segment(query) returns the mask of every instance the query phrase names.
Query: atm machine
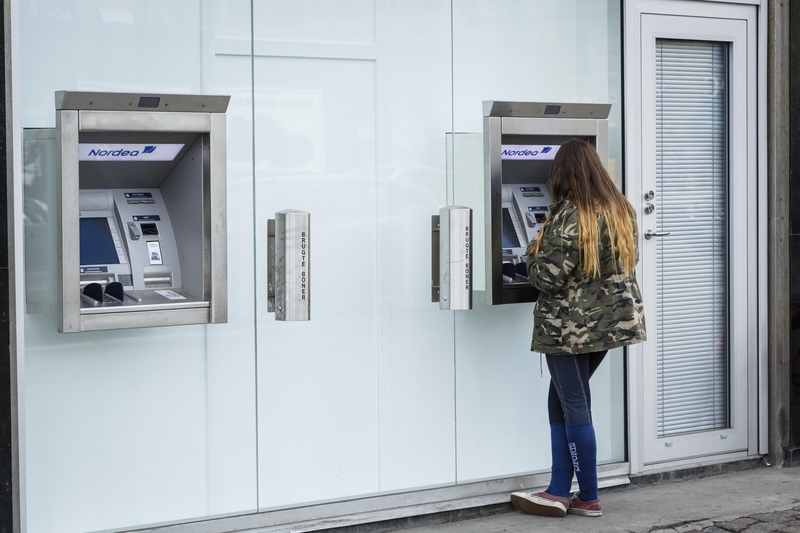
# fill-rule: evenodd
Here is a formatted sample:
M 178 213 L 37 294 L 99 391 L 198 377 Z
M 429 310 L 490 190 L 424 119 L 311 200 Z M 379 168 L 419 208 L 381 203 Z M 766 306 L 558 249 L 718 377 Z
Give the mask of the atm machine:
M 556 199 L 552 198 L 549 180 L 550 167 L 560 145 L 568 139 L 584 139 L 596 148 L 604 165 L 608 164 L 608 116 L 611 104 L 546 103 L 485 101 L 483 105 L 484 119 L 484 180 L 486 241 L 485 246 L 486 299 L 488 305 L 535 302 L 539 294 L 527 279 L 525 250 L 529 242 L 535 238 L 549 215 L 549 207 Z
M 52 285 L 51 290 L 28 291 L 28 304 L 51 301 L 59 311 L 59 331 L 65 333 L 110 329 L 227 322 L 225 113 L 229 96 L 102 93 L 63 91 L 56 93 L 57 128 L 46 130 L 25 130 L 24 141 L 26 172 L 26 224 L 31 225 L 26 246 L 28 279 Z M 47 216 L 38 218 L 29 212 L 37 208 Z M 43 218 L 47 221 L 36 227 L 34 221 Z

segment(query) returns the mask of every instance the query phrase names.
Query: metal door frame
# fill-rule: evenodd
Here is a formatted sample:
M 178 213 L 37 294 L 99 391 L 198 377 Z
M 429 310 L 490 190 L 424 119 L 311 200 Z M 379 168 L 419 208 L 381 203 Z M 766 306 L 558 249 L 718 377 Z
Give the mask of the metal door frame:
M 653 444 L 659 440 L 654 435 L 655 420 L 649 421 L 644 418 L 650 407 L 645 393 L 656 382 L 646 377 L 648 345 L 636 345 L 629 349 L 628 368 L 630 379 L 628 392 L 629 432 L 629 456 L 632 473 L 710 461 L 717 462 L 766 452 L 766 253 L 766 189 L 761 184 L 766 176 L 766 157 L 760 157 L 759 147 L 766 147 L 763 111 L 766 107 L 765 74 L 759 55 L 765 55 L 763 21 L 758 18 L 758 9 L 751 5 L 734 5 L 715 2 L 652 0 L 628 0 L 625 5 L 626 77 L 626 190 L 628 197 L 639 213 L 640 245 L 644 251 L 642 206 L 643 190 L 642 177 L 648 165 L 643 133 L 650 128 L 654 131 L 655 115 L 650 117 L 643 91 L 648 90 L 643 56 L 652 52 L 641 49 L 646 34 L 652 45 L 661 37 L 732 42 L 735 50 L 745 46 L 746 71 L 732 65 L 730 72 L 731 85 L 746 86 L 745 112 L 730 116 L 732 130 L 744 131 L 738 152 L 731 144 L 731 171 L 745 172 L 746 176 L 740 190 L 731 189 L 731 211 L 742 210 L 748 215 L 739 222 L 738 228 L 731 227 L 732 234 L 746 235 L 745 243 L 731 241 L 733 259 L 737 253 L 746 258 L 746 265 L 731 263 L 731 286 L 746 284 L 746 288 L 740 291 L 745 318 L 731 319 L 731 349 L 743 342 L 747 349 L 740 361 L 731 360 L 731 419 L 738 432 L 735 437 L 736 443 L 725 450 L 711 444 L 711 440 L 721 438 L 716 431 L 705 445 L 709 446 L 707 454 L 690 452 L 682 455 L 680 441 L 688 442 L 690 438 L 671 438 L 674 445 L 669 453 L 655 453 Z M 647 300 L 647 274 L 641 262 L 637 268 L 637 276 L 642 283 L 651 335 L 648 343 L 655 342 L 655 302 Z M 737 375 L 744 375 L 737 390 L 734 382 Z M 677 28 L 668 23 L 681 21 Z M 732 93 L 731 101 L 734 106 L 736 96 Z M 729 139 L 734 142 L 734 132 Z

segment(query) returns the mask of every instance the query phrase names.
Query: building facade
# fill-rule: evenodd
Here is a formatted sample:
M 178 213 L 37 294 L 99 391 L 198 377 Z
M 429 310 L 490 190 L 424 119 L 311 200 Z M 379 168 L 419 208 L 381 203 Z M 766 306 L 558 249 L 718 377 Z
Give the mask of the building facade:
M 751 464 L 781 456 L 798 438 L 773 447 L 771 396 L 776 373 L 771 371 L 770 226 L 768 3 L 764 1 L 614 0 L 334 0 L 182 0 L 171 2 L 40 0 L 10 4 L 13 145 L 11 192 L 14 349 L 17 378 L 19 526 L 30 533 L 173 528 L 188 531 L 305 527 L 314 529 L 492 505 L 507 501 L 510 491 L 547 485 L 550 459 L 546 403 L 549 378 L 539 356 L 529 351 L 534 304 L 485 304 L 483 101 L 608 103 L 608 171 L 639 213 L 641 255 L 637 273 L 646 303 L 648 342 L 612 351 L 591 381 L 601 487 L 627 484 L 636 476 L 713 465 Z M 59 334 L 57 306 L 29 296 L 42 287 L 30 274 L 48 247 L 36 226 L 53 224 L 59 212 L 25 192 L 52 176 L 24 150 L 25 131 L 56 126 L 54 94 L 61 91 L 231 95 L 227 111 L 228 323 Z M 311 321 L 277 321 L 268 304 L 269 220 L 285 208 L 311 212 Z M 442 311 L 431 299 L 431 216 L 456 203 L 473 208 L 473 307 L 463 311 Z

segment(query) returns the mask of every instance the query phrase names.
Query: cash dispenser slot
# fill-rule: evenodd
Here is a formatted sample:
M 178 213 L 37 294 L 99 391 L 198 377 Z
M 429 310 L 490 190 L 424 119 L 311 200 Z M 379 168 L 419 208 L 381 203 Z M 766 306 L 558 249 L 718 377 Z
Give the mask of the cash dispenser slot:
M 528 244 L 536 238 L 550 215 L 550 207 L 557 199 L 553 197 L 549 172 L 561 144 L 571 139 L 583 139 L 595 146 L 603 161 L 607 165 L 607 118 L 610 108 L 610 104 L 565 104 L 486 101 L 484 105 L 484 182 L 486 229 L 485 244 L 486 300 L 488 305 L 535 302 L 539 293 L 528 281 L 525 254 Z

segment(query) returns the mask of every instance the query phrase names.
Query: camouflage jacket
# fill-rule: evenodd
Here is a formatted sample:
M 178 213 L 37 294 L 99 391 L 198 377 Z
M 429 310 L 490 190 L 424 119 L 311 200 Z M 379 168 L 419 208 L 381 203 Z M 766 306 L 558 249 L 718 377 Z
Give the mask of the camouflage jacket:
M 578 223 L 577 207 L 567 199 L 550 206 L 552 218 L 538 237 L 544 239 L 539 253 L 527 257 L 527 270 L 530 282 L 541 292 L 534 310 L 534 327 L 531 351 L 551 354 L 584 353 L 610 349 L 646 340 L 644 310 L 639 288 L 634 273 L 627 275 L 618 272 L 604 220 L 600 217 L 600 276 L 588 277 L 579 270 Z M 634 240 L 636 247 L 636 260 L 638 264 L 638 229 L 634 219 Z

